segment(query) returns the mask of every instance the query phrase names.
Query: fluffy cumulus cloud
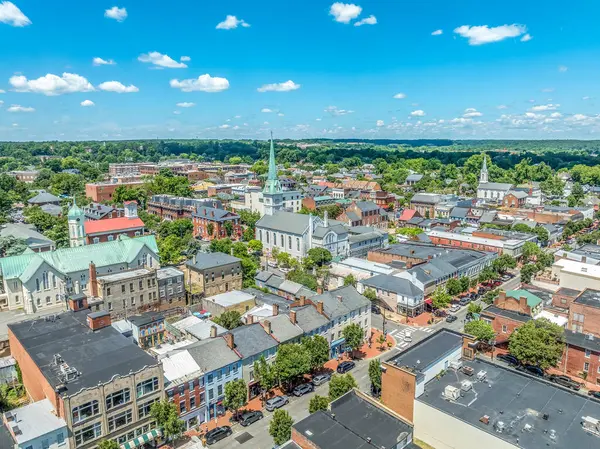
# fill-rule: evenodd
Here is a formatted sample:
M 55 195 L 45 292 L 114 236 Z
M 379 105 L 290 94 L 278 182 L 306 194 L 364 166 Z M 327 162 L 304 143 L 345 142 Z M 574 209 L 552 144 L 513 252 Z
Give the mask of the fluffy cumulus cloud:
M 354 23 L 354 26 L 370 25 L 374 25 L 377 24 L 377 20 L 375 16 L 373 15 L 368 16 L 370 17 L 364 18 Z
M 128 16 L 126 8 L 120 8 L 116 6 L 113 6 L 112 8 L 105 10 L 104 17 L 108 18 L 113 19 L 119 22 L 123 22 L 127 17 Z
M 220 92 L 229 89 L 229 82 L 226 78 L 218 77 L 213 77 L 208 74 L 204 74 L 195 79 L 186 79 L 182 80 L 174 79 L 170 80 L 170 86 L 181 90 L 184 92 L 200 91 L 205 92 Z
M 187 62 L 191 61 L 191 57 L 187 56 L 181 56 L 180 59 L 181 62 Z
M 426 115 L 426 113 L 422 110 L 414 110 L 416 111 L 412 111 L 410 115 L 414 117 L 422 117 Z
M 65 72 L 60 77 L 51 73 L 37 79 L 28 80 L 25 76 L 21 75 L 11 77 L 9 81 L 15 91 L 20 92 L 40 93 L 49 96 L 53 96 L 70 93 L 79 92 L 87 92 L 95 90 L 92 84 L 85 78 L 79 75 Z
M 32 22 L 16 5 L 11 2 L 7 1 L 0 2 L 0 23 L 4 23 L 16 27 L 22 27 L 30 25 Z
M 441 29 L 439 29 L 434 31 L 430 34 L 433 36 L 438 36 L 443 34 L 443 30 Z
M 353 110 L 349 110 L 341 109 L 336 106 L 329 106 L 323 111 L 335 116 L 341 116 L 350 114 L 355 112 Z
M 250 24 L 241 19 L 239 19 L 235 16 L 231 15 L 227 15 L 225 20 L 217 24 L 216 29 L 228 30 L 237 28 L 239 26 L 246 27 L 250 27 Z
M 16 104 L 12 104 L 7 110 L 9 112 L 33 112 L 36 110 L 32 107 L 27 107 Z
M 464 25 L 459 27 L 454 30 L 455 33 L 465 38 L 467 38 L 470 45 L 480 45 L 502 41 L 504 39 L 517 37 L 525 34 L 527 30 L 526 26 L 517 24 L 510 25 L 505 25 L 494 27 L 490 27 L 486 25 L 480 26 L 474 26 Z
M 263 113 L 270 113 L 275 112 L 269 108 L 262 108 L 261 111 Z
M 222 129 L 226 129 L 230 128 L 230 125 L 226 124 L 222 124 L 224 125 L 220 125 L 219 128 Z
M 83 107 L 90 107 L 95 106 L 95 103 L 93 101 L 89 100 L 85 100 L 80 103 L 80 105 Z
M 177 103 L 176 106 L 182 108 L 190 108 L 196 105 L 192 102 L 179 102 L 181 103 Z
M 543 105 L 538 105 L 531 107 L 531 111 L 546 111 L 555 110 L 560 107 L 560 104 L 547 104 Z
M 187 68 L 186 64 L 182 62 L 177 62 L 167 55 L 154 51 L 146 54 L 141 54 L 138 58 L 139 61 L 145 63 L 150 63 L 156 66 L 166 68 Z
M 463 117 L 466 118 L 481 117 L 483 114 L 475 109 L 476 108 L 466 108 L 464 112 Z
M 134 93 L 140 91 L 135 85 L 131 85 L 127 86 L 118 81 L 108 81 L 100 84 L 98 87 L 102 91 L 118 93 Z
M 266 84 L 256 89 L 259 92 L 282 92 L 293 91 L 298 89 L 302 86 L 296 83 L 290 80 L 280 83 Z
M 522 42 L 527 42 L 534 38 L 528 33 L 527 33 L 523 35 L 520 40 Z
M 96 58 L 93 58 L 93 65 L 95 66 L 110 65 L 114 65 L 116 64 L 114 60 L 110 59 L 111 60 L 106 60 L 102 58 L 98 57 L 94 57 Z
M 383 127 L 385 124 L 383 120 L 377 120 L 376 125 L 378 127 Z
M 497 109 L 504 110 L 502 109 L 506 109 L 509 107 L 506 105 L 502 105 L 504 104 L 497 106 Z
M 558 71 L 562 73 L 566 72 L 568 71 L 568 67 L 563 65 L 562 65 L 558 67 Z
M 402 99 L 406 98 L 406 94 L 402 93 L 398 93 L 393 96 L 394 99 Z
M 338 2 L 331 4 L 330 13 L 334 18 L 335 21 L 342 23 L 348 24 L 352 20 L 357 18 L 361 14 L 362 10 L 360 6 L 353 4 L 349 4 Z

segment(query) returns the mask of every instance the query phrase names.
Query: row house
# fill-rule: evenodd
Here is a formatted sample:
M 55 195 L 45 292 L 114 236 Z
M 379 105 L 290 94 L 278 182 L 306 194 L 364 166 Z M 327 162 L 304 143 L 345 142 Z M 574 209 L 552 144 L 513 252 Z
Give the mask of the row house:
M 203 206 L 198 208 L 192 215 L 192 220 L 194 228 L 194 236 L 206 240 L 210 240 L 229 237 L 235 240 L 241 238 L 242 232 L 240 217 L 238 214 L 223 209 L 219 209 Z M 226 223 L 230 223 L 231 226 L 230 231 L 228 231 Z
M 369 226 L 379 228 L 387 228 L 388 224 L 388 217 L 386 212 L 381 207 L 370 201 L 356 201 L 346 208 L 346 210 L 336 219 L 350 226 Z
M 220 252 L 214 253 L 204 253 L 198 252 L 193 258 L 185 263 L 186 277 L 189 292 L 193 295 L 207 296 L 211 296 L 230 291 L 242 289 L 242 274 L 241 259 Z
M 183 197 L 177 197 L 172 195 L 163 194 L 159 195 L 153 195 L 149 200 L 147 206 L 148 213 L 156 215 L 162 219 L 172 221 L 178 219 L 186 218 L 191 219 L 193 214 L 199 207 L 206 206 L 219 209 L 222 208 L 221 202 L 217 199 L 212 198 L 208 199 L 198 199 Z

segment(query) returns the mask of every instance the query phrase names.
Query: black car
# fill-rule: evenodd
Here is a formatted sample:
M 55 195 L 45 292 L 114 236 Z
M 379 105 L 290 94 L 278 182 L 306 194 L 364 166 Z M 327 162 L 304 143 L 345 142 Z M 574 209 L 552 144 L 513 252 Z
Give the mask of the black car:
M 382 313 L 381 312 L 379 308 L 379 307 L 372 305 L 371 308 L 371 312 L 378 315 Z
M 451 323 L 457 320 L 457 317 L 454 315 L 448 315 L 446 318 L 446 322 L 449 323 Z
M 578 391 L 581 389 L 581 384 L 573 380 L 569 377 L 564 375 L 550 375 L 549 378 L 550 381 L 562 386 L 568 388 Z
M 519 362 L 517 358 L 509 354 L 497 354 L 496 358 L 505 362 L 511 365 L 515 365 L 515 366 L 519 365 Z
M 596 390 L 594 391 L 590 390 L 589 392 L 588 390 L 588 395 L 594 398 L 599 399 L 600 399 L 600 391 Z
M 470 300 L 470 298 L 465 297 L 460 299 L 459 303 L 461 306 L 465 306 L 465 305 L 469 304 Z
M 241 417 L 239 421 L 240 424 L 245 427 L 263 418 L 263 413 L 260 411 L 250 411 L 245 413 L 241 416 Z
M 338 365 L 337 370 L 338 373 L 343 374 L 349 371 L 355 367 L 355 363 L 351 361 L 344 361 Z
M 305 383 L 297 386 L 293 389 L 292 393 L 297 397 L 303 396 L 305 394 L 312 392 L 314 389 L 313 385 L 309 383 Z
M 232 429 L 228 426 L 221 426 L 223 427 L 218 427 L 206 433 L 206 442 L 209 446 L 223 439 L 232 434 Z
M 544 374 L 544 370 L 537 366 L 531 365 L 525 365 L 521 367 L 518 368 L 522 371 L 525 371 L 530 374 L 539 377 L 544 377 L 545 373 Z

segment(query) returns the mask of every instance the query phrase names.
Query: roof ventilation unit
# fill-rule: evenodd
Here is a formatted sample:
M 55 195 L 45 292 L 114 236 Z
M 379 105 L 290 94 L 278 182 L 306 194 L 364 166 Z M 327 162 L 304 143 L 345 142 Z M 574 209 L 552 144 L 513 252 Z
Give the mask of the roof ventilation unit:
M 597 419 L 590 416 L 586 416 L 582 417 L 582 425 L 584 430 L 593 434 L 597 436 L 600 436 L 600 421 Z
M 473 385 L 471 381 L 467 380 L 465 380 L 461 382 L 461 390 L 465 392 L 469 391 L 471 390 Z
M 458 360 L 457 360 L 450 361 L 449 366 L 449 367 L 455 370 L 456 371 L 460 370 L 462 367 L 462 361 Z
M 451 400 L 455 400 L 459 399 L 460 395 L 460 389 L 457 388 L 451 385 L 447 385 L 444 390 L 444 391 L 443 395 L 445 399 Z
M 503 421 L 499 421 L 495 424 L 494 428 L 495 427 L 496 432 L 497 432 L 502 434 L 506 427 L 504 422 Z
M 477 380 L 482 382 L 486 380 L 487 378 L 487 372 L 483 370 L 482 370 L 477 373 Z

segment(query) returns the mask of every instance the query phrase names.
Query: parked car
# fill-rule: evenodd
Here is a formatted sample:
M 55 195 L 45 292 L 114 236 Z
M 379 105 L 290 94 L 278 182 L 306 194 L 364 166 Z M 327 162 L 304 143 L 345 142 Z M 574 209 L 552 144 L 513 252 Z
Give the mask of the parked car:
M 409 343 L 413 342 L 412 341 L 412 338 L 411 333 L 407 332 L 403 334 L 403 341 Z
M 304 395 L 305 394 L 312 392 L 314 389 L 313 385 L 309 383 L 306 383 L 299 385 L 294 388 L 293 391 L 294 396 L 299 397 Z
M 459 303 L 461 306 L 465 306 L 465 305 L 469 304 L 470 300 L 469 298 L 462 298 L 459 302 Z
M 313 385 L 318 386 L 323 384 L 327 382 L 331 379 L 331 375 L 327 373 L 323 373 L 325 374 L 319 374 L 313 377 L 312 380 Z
M 380 307 L 378 307 L 374 305 L 372 305 L 371 308 L 371 312 L 378 315 L 382 313 L 381 312 L 379 308 Z
M 600 391 L 598 390 L 590 390 L 589 392 L 588 390 L 588 395 L 597 399 L 600 399 Z
M 339 374 L 343 374 L 349 371 L 355 367 L 355 363 L 351 361 L 344 361 L 338 365 L 337 370 L 336 370 Z
M 284 395 L 280 395 L 270 399 L 266 401 L 265 407 L 268 411 L 272 412 L 276 409 L 280 408 L 289 403 L 289 399 L 288 397 Z
M 445 317 L 447 314 L 446 310 L 438 309 L 434 311 L 433 314 L 438 317 Z
M 245 427 L 263 418 L 264 416 L 262 412 L 260 411 L 251 411 L 244 413 L 241 417 L 239 421 L 240 424 Z
M 446 318 L 446 322 L 449 323 L 451 323 L 457 320 L 457 317 L 454 315 L 448 315 Z
M 206 444 L 211 445 L 223 439 L 232 434 L 232 429 L 228 426 L 221 426 L 214 429 L 206 433 Z
M 533 365 L 524 365 L 521 367 L 517 367 L 522 371 L 524 371 L 532 375 L 539 377 L 544 377 L 545 373 L 544 374 L 544 370 L 537 366 Z
M 289 273 L 291 270 L 291 268 L 287 267 L 280 267 L 279 270 L 283 273 Z
M 272 261 L 268 261 L 268 266 L 272 268 L 277 268 L 277 266 L 278 266 L 276 262 Z
M 449 309 L 450 312 L 456 312 L 460 310 L 460 306 L 457 304 L 453 304 Z
M 518 359 L 510 354 L 497 354 L 496 358 L 505 362 L 511 365 L 519 366 L 519 362 Z
M 562 386 L 568 388 L 578 391 L 581 389 L 582 384 L 579 383 L 573 380 L 569 377 L 564 375 L 550 375 L 549 378 L 550 381 Z

